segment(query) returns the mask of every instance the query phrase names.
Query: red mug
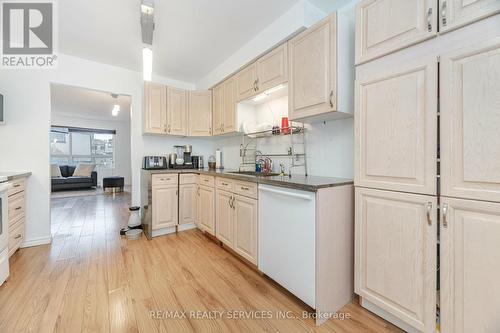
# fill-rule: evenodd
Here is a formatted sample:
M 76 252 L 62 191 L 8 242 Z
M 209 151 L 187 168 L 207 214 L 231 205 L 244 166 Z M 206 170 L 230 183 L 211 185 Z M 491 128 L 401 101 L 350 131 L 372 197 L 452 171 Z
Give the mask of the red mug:
M 289 126 L 289 122 L 288 117 L 282 117 L 282 121 L 281 126 L 282 130 L 281 131 L 282 134 L 289 134 L 290 132 Z

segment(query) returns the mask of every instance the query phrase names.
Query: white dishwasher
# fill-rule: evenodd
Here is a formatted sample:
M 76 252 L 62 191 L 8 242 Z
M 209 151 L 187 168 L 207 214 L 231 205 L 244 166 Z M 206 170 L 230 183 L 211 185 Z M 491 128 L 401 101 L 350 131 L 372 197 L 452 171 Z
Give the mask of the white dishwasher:
M 258 266 L 261 271 L 284 287 L 311 307 L 316 309 L 315 302 L 315 193 L 266 185 L 259 185 L 259 200 L 258 251 L 259 255 Z

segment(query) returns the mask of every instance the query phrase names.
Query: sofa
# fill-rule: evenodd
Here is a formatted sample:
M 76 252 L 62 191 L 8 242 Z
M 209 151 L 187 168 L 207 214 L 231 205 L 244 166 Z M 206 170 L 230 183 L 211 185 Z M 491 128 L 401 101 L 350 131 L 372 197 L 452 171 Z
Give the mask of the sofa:
M 61 165 L 59 167 L 62 177 L 51 177 L 51 185 L 52 191 L 70 190 L 97 187 L 97 172 L 92 170 L 91 177 L 74 177 L 73 174 L 76 168 L 75 166 Z

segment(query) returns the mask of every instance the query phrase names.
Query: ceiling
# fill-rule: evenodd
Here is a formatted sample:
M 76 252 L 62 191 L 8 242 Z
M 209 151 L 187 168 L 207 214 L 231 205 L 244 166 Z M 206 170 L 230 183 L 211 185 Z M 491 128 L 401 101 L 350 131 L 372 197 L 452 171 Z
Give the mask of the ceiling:
M 154 74 L 174 79 L 193 83 L 202 78 L 240 48 L 300 0 L 155 0 L 155 8 L 154 61 L 153 70 Z M 141 37 L 139 18 L 139 10 L 140 0 L 66 0 L 58 2 L 59 34 L 59 52 L 117 66 L 140 71 L 142 66 Z
M 115 99 L 107 92 L 100 91 L 58 84 L 51 84 L 51 106 L 52 112 L 66 116 L 70 116 L 87 119 L 92 119 L 110 121 L 120 121 L 125 122 L 130 120 L 131 96 L 120 95 Z M 120 104 L 120 111 L 117 117 L 112 116 L 111 112 L 115 104 Z

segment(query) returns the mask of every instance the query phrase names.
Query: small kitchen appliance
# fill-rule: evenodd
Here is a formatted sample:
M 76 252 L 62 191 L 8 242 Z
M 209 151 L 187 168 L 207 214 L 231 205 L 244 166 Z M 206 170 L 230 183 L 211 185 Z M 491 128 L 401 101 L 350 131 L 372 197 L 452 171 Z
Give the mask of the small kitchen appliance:
M 192 149 L 192 145 L 177 145 L 173 147 L 175 148 L 178 153 L 170 154 L 169 163 L 169 167 L 172 169 L 194 169 L 195 167 L 192 161 L 192 155 L 191 157 Z M 172 155 L 175 155 L 175 162 L 173 162 L 174 159 Z
M 191 158 L 192 150 L 192 145 L 185 145 L 184 148 L 184 156 L 183 154 L 184 160 L 184 164 L 188 165 L 192 164 L 192 156 Z
M 143 159 L 143 169 L 147 170 L 162 169 L 168 169 L 166 157 L 162 156 L 145 156 Z

